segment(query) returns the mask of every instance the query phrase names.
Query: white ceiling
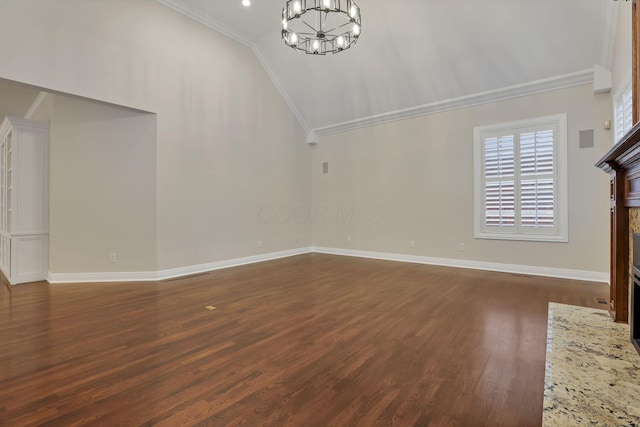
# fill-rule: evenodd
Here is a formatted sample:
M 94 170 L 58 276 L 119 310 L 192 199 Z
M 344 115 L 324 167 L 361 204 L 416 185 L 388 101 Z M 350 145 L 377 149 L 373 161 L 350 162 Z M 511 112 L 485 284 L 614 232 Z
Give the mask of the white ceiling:
M 462 97 L 485 94 L 478 99 L 486 100 L 502 89 L 517 86 L 519 91 L 502 93 L 524 93 L 527 87 L 548 89 L 591 81 L 593 65 L 604 61 L 612 45 L 602 36 L 611 30 L 612 0 L 359 0 L 363 24 L 362 36 L 353 48 L 334 55 L 320 56 L 306 55 L 285 46 L 280 37 L 280 16 L 285 0 L 253 0 L 250 8 L 243 7 L 240 0 L 157 0 L 195 18 L 251 46 L 302 121 L 311 130 L 408 109 L 428 109 L 434 104 L 447 106 L 447 101 Z

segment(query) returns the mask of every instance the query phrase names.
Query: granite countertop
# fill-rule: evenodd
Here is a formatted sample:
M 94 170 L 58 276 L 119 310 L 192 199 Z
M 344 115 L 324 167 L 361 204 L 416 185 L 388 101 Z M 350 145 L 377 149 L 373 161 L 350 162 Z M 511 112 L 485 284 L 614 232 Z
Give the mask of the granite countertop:
M 630 342 L 629 325 L 613 323 L 607 312 L 603 310 L 550 303 L 549 308 L 544 401 L 543 426 L 557 426 L 562 427 L 583 425 L 600 426 L 640 426 L 640 356 Z

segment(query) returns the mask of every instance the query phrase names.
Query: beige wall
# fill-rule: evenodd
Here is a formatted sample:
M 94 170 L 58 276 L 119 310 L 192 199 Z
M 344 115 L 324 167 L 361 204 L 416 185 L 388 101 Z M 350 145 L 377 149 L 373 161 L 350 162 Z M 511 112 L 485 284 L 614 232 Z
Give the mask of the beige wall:
M 602 130 L 601 122 L 612 117 L 610 95 L 593 96 L 589 85 L 361 129 L 325 137 L 311 150 L 305 143 L 306 136 L 251 50 L 151 0 L 56 0 L 6 0 L 0 3 L 0 39 L 7 40 L 21 33 L 20 43 L 0 43 L 0 64 L 0 77 L 54 90 L 157 113 L 156 170 L 156 268 L 160 270 L 312 245 L 321 246 L 605 272 L 608 268 L 607 175 L 592 166 L 610 146 L 611 135 Z M 570 240 L 569 244 L 492 241 L 473 239 L 473 126 L 559 113 L 569 113 Z M 70 262 L 76 242 L 59 240 L 61 259 L 52 254 L 52 266 L 60 273 L 94 271 L 127 240 L 124 236 L 117 242 L 92 245 L 91 239 L 81 241 L 91 257 L 75 254 L 76 262 Z M 578 150 L 577 133 L 583 129 L 596 129 L 597 148 Z M 154 258 L 142 255 L 138 263 L 119 255 L 119 269 L 146 270 Z M 77 176 L 52 167 L 51 183 L 64 190 Z M 107 229 L 144 226 L 142 217 L 116 217 Z M 52 208 L 52 221 L 83 207 L 77 202 Z M 96 175 L 92 187 L 110 188 L 111 170 Z M 67 130 L 82 130 L 82 123 L 68 115 Z M 321 175 L 323 161 L 329 161 L 330 174 Z M 91 173 L 87 168 L 78 167 L 74 173 Z M 76 190 L 89 198 L 87 186 Z M 72 160 L 52 155 L 52 161 Z M 409 240 L 416 240 L 416 249 L 409 248 Z M 67 155 L 80 154 L 68 146 Z M 465 243 L 465 252 L 459 251 L 459 243 Z
M 156 268 L 161 270 L 311 245 L 311 230 L 308 223 L 297 221 L 276 221 L 260 215 L 264 206 L 308 206 L 311 202 L 310 150 L 305 143 L 306 135 L 251 50 L 151 0 L 59 0 L 55 1 L 23 0 L 6 0 L 0 3 L 0 40 L 10 40 L 20 33 L 20 43 L 0 43 L 0 57 L 12 59 L 0 62 L 0 78 L 6 78 L 54 90 L 157 113 L 156 178 Z M 76 264 L 51 256 L 56 272 L 65 273 L 90 271 L 102 265 L 113 245 L 87 247 L 92 256 L 89 260 L 80 253 Z M 74 178 L 52 167 L 51 183 L 70 183 Z M 112 175 L 104 170 L 103 182 L 93 183 L 100 188 L 108 187 Z M 55 213 L 59 216 L 76 207 L 60 207 Z M 136 269 L 145 269 L 152 258 L 146 258 Z M 119 255 L 120 267 L 133 266 Z
M 53 119 L 51 123 L 50 158 L 50 273 L 101 272 L 156 271 L 156 115 L 138 112 L 55 94 L 53 98 Z M 116 263 L 110 263 L 110 253 L 117 253 Z
M 313 241 L 316 246 L 477 261 L 603 272 L 608 271 L 608 176 L 593 165 L 610 147 L 610 133 L 603 130 L 602 122 L 610 117 L 610 95 L 593 95 L 591 85 L 582 86 L 380 125 L 322 137 L 313 151 L 313 194 L 316 213 L 313 225 Z M 568 116 L 569 194 L 569 243 L 547 243 L 473 239 L 473 127 L 567 112 Z M 578 149 L 578 131 L 595 128 L 596 148 Z M 329 174 L 322 174 L 322 162 L 329 162 Z M 408 243 L 415 239 L 416 247 L 412 249 Z M 460 251 L 460 243 L 465 244 L 465 252 Z M 352 243 L 346 241 L 350 235 Z

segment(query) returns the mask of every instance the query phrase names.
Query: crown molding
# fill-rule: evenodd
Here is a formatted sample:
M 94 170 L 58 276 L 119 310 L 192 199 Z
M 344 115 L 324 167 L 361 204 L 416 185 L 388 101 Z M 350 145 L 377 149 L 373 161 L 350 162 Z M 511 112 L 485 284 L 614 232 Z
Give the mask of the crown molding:
M 40 111 L 47 100 L 51 95 L 47 92 L 41 91 L 39 93 L 27 112 L 24 117 L 25 119 L 29 119 L 31 120 L 35 118 Z
M 184 1 L 176 0 L 155 0 L 162 4 L 185 16 L 194 20 L 250 48 L 256 57 L 295 117 L 307 134 L 311 129 L 301 113 L 294 103 L 275 73 L 269 63 L 259 50 L 255 43 L 245 36 L 222 22 L 199 10 L 191 6 L 187 5 Z
M 598 64 L 608 70 L 612 70 L 613 62 L 614 50 L 616 38 L 619 9 L 619 2 L 607 0 L 602 2 L 603 6 L 602 15 L 600 41 L 598 52 Z
M 390 122 L 443 112 L 525 96 L 592 83 L 593 79 L 593 68 L 577 72 L 493 90 L 409 108 L 371 116 L 314 129 L 317 135 L 327 135 Z

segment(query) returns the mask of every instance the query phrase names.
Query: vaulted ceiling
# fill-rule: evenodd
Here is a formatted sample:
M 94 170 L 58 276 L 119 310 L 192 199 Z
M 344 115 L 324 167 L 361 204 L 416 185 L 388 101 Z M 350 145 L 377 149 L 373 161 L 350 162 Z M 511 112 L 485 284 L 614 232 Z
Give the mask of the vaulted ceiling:
M 306 55 L 285 46 L 280 37 L 280 16 L 285 0 L 253 0 L 250 8 L 243 7 L 240 0 L 157 0 L 252 47 L 258 57 L 307 130 L 316 129 L 320 133 L 365 123 L 403 117 L 418 112 L 430 112 L 593 81 L 594 64 L 610 68 L 615 20 L 612 0 L 359 0 L 363 24 L 362 36 L 353 48 L 335 55 L 320 56 Z

